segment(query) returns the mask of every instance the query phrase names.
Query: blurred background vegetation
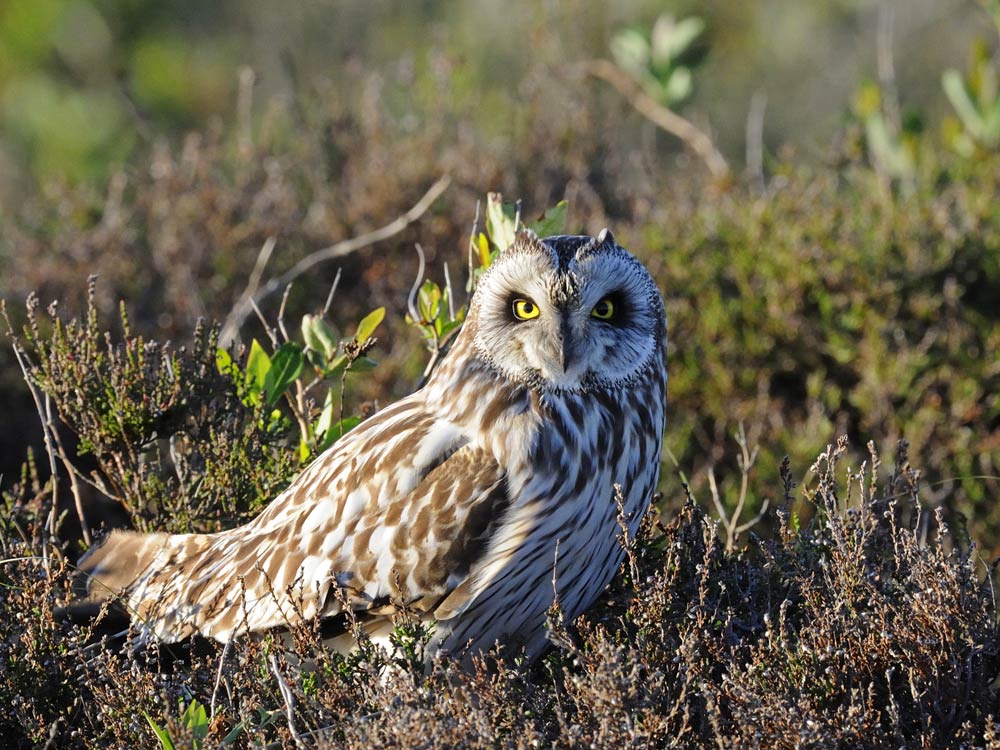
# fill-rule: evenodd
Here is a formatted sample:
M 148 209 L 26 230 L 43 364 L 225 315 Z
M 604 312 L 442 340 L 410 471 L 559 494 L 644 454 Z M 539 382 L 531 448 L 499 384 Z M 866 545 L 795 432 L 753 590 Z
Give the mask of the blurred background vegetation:
M 114 331 L 118 299 L 125 300 L 134 329 L 156 339 L 189 342 L 197 319 L 225 320 L 245 288 L 263 245 L 276 243 L 265 278 L 279 275 L 311 252 L 388 223 L 408 209 L 441 174 L 451 174 L 451 187 L 421 220 L 390 240 L 323 266 L 297 283 L 288 301 L 289 321 L 321 308 L 338 265 L 344 274 L 330 317 L 347 324 L 380 304 L 390 310 L 373 355 L 382 364 L 348 393 L 352 401 L 384 404 L 414 388 L 424 364 L 418 336 L 403 323 L 406 294 L 415 272 L 414 241 L 427 248 L 431 276 L 443 282 L 442 262 L 461 270 L 477 202 L 490 189 L 518 199 L 532 216 L 567 198 L 569 231 L 597 232 L 605 224 L 650 266 L 665 293 L 671 322 L 670 423 L 663 486 L 667 508 L 683 502 L 682 479 L 707 504 L 714 476 L 725 506 L 737 504 L 739 428 L 759 449 L 748 509 L 780 495 L 776 466 L 787 453 L 802 471 L 823 447 L 845 432 L 863 457 L 868 439 L 890 456 L 897 438 L 908 437 L 935 499 L 992 551 L 1000 550 L 1000 201 L 997 0 L 781 0 L 678 2 L 323 2 L 95 0 L 0 0 L 0 289 L 17 329 L 30 291 L 72 316 L 84 309 L 87 276 L 97 272 L 96 306 Z M 621 93 L 577 66 L 594 58 L 614 61 L 656 102 L 682 113 L 724 155 L 732 174 L 710 176 L 698 156 L 635 110 Z M 1 486 L 23 498 L 20 467 L 27 444 L 41 445 L 41 432 L 19 370 L 7 346 L 0 354 Z M 281 295 L 263 305 L 273 317 Z M 250 322 L 240 340 L 260 335 Z
M 903 105 L 932 116 L 946 108 L 940 85 L 941 71 L 964 64 L 973 40 L 984 33 L 985 14 L 970 0 L 865 0 L 657 2 L 634 0 L 610 4 L 584 0 L 538 3 L 465 2 L 371 3 L 358 0 L 321 0 L 276 6 L 263 0 L 199 2 L 139 0 L 5 0 L 0 6 L 0 184 L 5 206 L 14 201 L 29 179 L 100 179 L 163 137 L 177 138 L 189 128 L 206 129 L 216 120 L 231 120 L 238 108 L 239 66 L 249 66 L 256 76 L 253 116 L 262 117 L 276 101 L 299 107 L 295 99 L 326 99 L 330 109 L 365 94 L 407 129 L 422 127 L 439 104 L 434 90 L 446 84 L 449 110 L 471 116 L 470 126 L 510 148 L 521 131 L 526 88 L 561 64 L 606 55 L 611 36 L 625 26 L 649 24 L 662 12 L 702 18 L 707 30 L 700 43 L 705 56 L 689 105 L 712 125 L 721 149 L 738 161 L 744 147 L 744 124 L 753 95 L 768 96 L 763 140 L 771 149 L 790 143 L 815 159 L 841 126 L 850 100 L 862 79 L 878 77 L 879 13 L 892 12 L 891 42 Z

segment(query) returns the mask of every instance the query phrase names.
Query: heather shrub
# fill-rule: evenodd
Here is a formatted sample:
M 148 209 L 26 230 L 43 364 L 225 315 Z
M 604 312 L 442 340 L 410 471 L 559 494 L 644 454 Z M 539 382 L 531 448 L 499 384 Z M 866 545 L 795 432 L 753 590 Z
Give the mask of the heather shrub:
M 954 526 L 964 526 L 991 551 L 996 549 L 998 474 L 997 432 L 1000 426 L 996 353 L 1000 330 L 995 301 L 1000 298 L 1000 225 L 992 203 L 999 184 L 996 155 L 971 163 L 941 164 L 921 177 L 912 196 L 893 195 L 873 174 L 855 164 L 808 174 L 800 169 L 775 178 L 768 193 L 755 197 L 737 194 L 664 209 L 662 219 L 643 228 L 641 245 L 665 248 L 662 274 L 674 345 L 669 396 L 674 411 L 666 443 L 697 490 L 707 491 L 701 471 L 717 464 L 738 420 L 761 449 L 758 464 L 772 474 L 785 454 L 804 464 L 837 434 L 848 434 L 855 446 L 874 438 L 885 454 L 905 435 L 915 462 L 924 470 L 926 502 L 943 505 Z
M 232 373 L 252 372 L 251 351 L 220 361 L 215 329 L 196 328 L 189 347 L 160 346 L 135 334 L 122 311 L 120 340 L 106 331 L 92 303 L 84 319 L 65 321 L 53 310 L 43 317 L 32 301 L 19 351 L 37 395 L 52 402 L 63 425 L 49 424 L 57 455 L 77 482 L 45 483 L 31 460 L 6 498 L 0 532 L 1 701 L 13 709 L 2 725 L 15 746 L 96 747 L 172 746 L 409 747 L 418 736 L 430 747 L 618 747 L 705 747 L 996 747 L 997 614 L 990 570 L 964 533 L 951 534 L 941 509 L 927 508 L 905 441 L 899 444 L 892 471 L 884 471 L 873 443 L 862 463 L 854 463 L 845 437 L 822 452 L 796 490 L 788 460 L 770 476 L 740 433 L 741 496 L 713 484 L 721 520 L 711 520 L 689 495 L 660 503 L 679 511 L 647 517 L 636 539 L 621 537 L 628 554 L 615 584 L 586 616 L 566 623 L 556 605 L 550 614 L 551 651 L 532 666 L 486 658 L 469 674 L 445 659 L 423 667 L 423 627 L 401 615 L 389 654 L 359 636 L 358 651 L 344 657 L 324 645 L 318 621 L 306 621 L 282 633 L 241 638 L 226 646 L 195 640 L 169 647 L 101 637 L 120 628 L 110 610 L 75 625 L 60 610 L 74 595 L 72 528 L 77 484 L 87 483 L 119 498 L 134 525 L 151 528 L 208 530 L 239 523 L 289 479 L 302 459 L 294 421 L 276 418 L 264 390 L 255 401 Z M 740 514 L 761 504 L 751 487 L 764 485 L 773 507 L 764 517 L 776 533 L 760 536 L 766 525 L 741 524 Z M 75 439 L 78 453 L 70 457 L 59 429 Z
M 780 533 L 770 541 L 751 535 L 747 544 L 728 551 L 717 525 L 690 499 L 673 518 L 648 517 L 637 539 L 623 539 L 629 552 L 617 582 L 592 612 L 569 624 L 555 607 L 550 615 L 552 650 L 529 669 L 487 658 L 470 674 L 443 660 L 425 672 L 419 661 L 420 627 L 400 619 L 393 653 L 386 654 L 361 639 L 359 651 L 345 657 L 325 649 L 316 623 L 306 622 L 285 636 L 242 638 L 227 646 L 196 642 L 171 647 L 127 645 L 122 649 L 95 646 L 88 627 L 71 626 L 52 613 L 69 595 L 71 568 L 36 528 L 46 514 L 30 514 L 26 505 L 6 508 L 0 604 L 5 637 L 0 641 L 0 701 L 13 709 L 0 719 L 11 746 L 97 747 L 172 746 L 409 747 L 418 739 L 423 747 L 783 747 L 950 748 L 997 747 L 995 680 L 999 674 L 996 607 L 988 570 L 975 550 L 952 537 L 939 516 L 923 507 L 914 470 L 901 443 L 893 470 L 884 472 L 873 449 L 867 462 L 849 467 L 845 439 L 823 451 L 797 491 L 789 467 L 768 479 L 780 501 L 774 514 Z M 799 502 L 813 510 L 807 522 L 792 509 Z

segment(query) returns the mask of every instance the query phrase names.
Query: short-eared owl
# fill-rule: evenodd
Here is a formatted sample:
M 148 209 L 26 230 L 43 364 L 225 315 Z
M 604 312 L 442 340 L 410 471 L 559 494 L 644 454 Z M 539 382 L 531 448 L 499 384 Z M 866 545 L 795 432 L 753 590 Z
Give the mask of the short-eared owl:
M 319 457 L 251 523 L 222 533 L 175 535 L 116 532 L 82 561 L 93 597 L 119 592 L 141 633 L 170 643 L 197 633 L 223 641 L 319 615 L 334 618 L 348 604 L 375 640 L 384 639 L 391 627 L 390 616 L 402 606 L 435 624 L 429 651 L 468 655 L 501 642 L 508 652 L 537 656 L 545 646 L 545 616 L 556 595 L 565 615 L 574 617 L 591 605 L 612 578 L 623 556 L 613 485 L 620 484 L 633 533 L 657 485 L 666 396 L 666 319 L 660 295 L 648 272 L 604 230 L 598 237 L 558 236 L 541 239 L 524 230 L 479 280 L 466 321 L 450 352 L 423 388 L 372 416 Z

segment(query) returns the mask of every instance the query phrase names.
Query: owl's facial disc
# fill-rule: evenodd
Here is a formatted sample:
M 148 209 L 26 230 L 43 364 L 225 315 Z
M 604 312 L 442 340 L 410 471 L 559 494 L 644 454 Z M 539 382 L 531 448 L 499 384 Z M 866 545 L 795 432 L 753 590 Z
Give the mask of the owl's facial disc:
M 541 241 L 518 237 L 520 241 L 498 257 L 479 283 L 473 304 L 477 317 L 474 345 L 478 353 L 506 377 L 544 387 L 574 391 L 622 383 L 638 373 L 655 357 L 662 356 L 663 321 L 659 293 L 647 272 L 634 258 L 616 244 L 587 237 L 556 237 Z
M 509 328 L 512 343 L 523 359 L 529 374 L 538 373 L 545 380 L 563 387 L 578 387 L 581 379 L 578 352 L 579 347 L 572 320 L 572 311 L 564 305 L 558 305 L 540 295 L 544 289 L 536 289 L 534 297 L 526 292 L 515 292 L 511 295 Z M 544 302 L 535 302 L 533 297 L 545 298 Z M 529 283 L 524 286 L 535 286 Z

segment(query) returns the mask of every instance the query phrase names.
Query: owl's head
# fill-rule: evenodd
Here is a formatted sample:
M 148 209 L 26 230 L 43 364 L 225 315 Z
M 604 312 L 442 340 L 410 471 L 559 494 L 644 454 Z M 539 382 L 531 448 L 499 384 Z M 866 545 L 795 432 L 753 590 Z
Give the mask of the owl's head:
M 607 228 L 597 236 L 556 236 L 540 239 L 527 229 L 519 232 L 510 248 L 497 256 L 476 287 L 469 318 L 473 346 L 477 354 L 504 377 L 538 387 L 566 391 L 616 387 L 625 384 L 649 366 L 662 364 L 666 341 L 664 308 L 658 289 L 646 269 L 633 256 L 617 244 Z

